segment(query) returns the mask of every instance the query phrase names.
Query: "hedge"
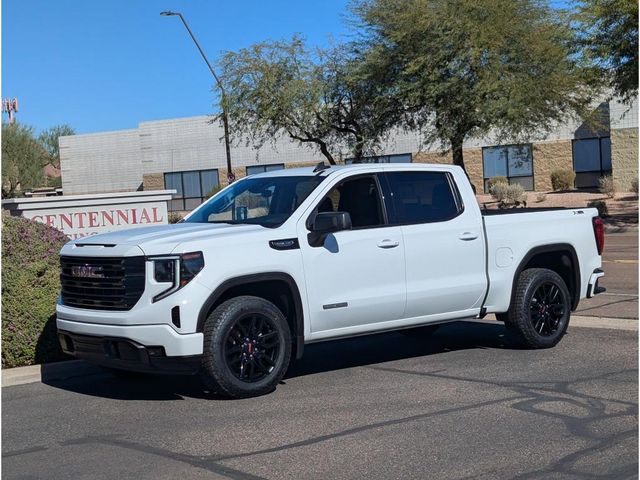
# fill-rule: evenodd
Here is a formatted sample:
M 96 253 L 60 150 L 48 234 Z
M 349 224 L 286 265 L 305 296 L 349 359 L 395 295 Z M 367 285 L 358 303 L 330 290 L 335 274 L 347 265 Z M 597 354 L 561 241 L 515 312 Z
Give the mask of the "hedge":
M 56 299 L 59 294 L 59 250 L 68 240 L 64 234 L 49 226 L 20 217 L 2 216 L 2 368 L 6 368 L 43 363 L 65 359 L 56 337 L 55 314 Z

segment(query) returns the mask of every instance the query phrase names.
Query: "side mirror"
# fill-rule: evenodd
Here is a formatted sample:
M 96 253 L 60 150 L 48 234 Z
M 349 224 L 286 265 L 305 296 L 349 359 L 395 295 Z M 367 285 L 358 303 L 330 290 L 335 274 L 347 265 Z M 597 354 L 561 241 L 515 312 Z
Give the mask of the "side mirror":
M 330 233 L 344 230 L 348 230 L 352 228 L 350 214 L 347 212 L 322 212 L 317 214 L 310 225 L 310 229 L 312 232 L 323 233 Z
M 314 247 L 321 246 L 328 234 L 345 230 L 350 230 L 352 226 L 350 215 L 348 212 L 321 212 L 316 214 L 315 218 L 309 223 L 309 229 L 311 232 L 308 236 L 309 244 Z

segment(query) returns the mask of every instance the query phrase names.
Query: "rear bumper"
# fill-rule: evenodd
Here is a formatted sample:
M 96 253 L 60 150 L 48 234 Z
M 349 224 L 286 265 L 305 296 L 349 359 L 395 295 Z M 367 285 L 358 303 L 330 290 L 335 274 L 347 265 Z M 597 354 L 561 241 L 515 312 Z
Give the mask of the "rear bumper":
M 182 374 L 193 374 L 198 371 L 201 360 L 201 355 L 182 356 L 167 356 L 163 346 L 146 346 L 126 338 L 84 335 L 58 329 L 58 338 L 63 351 L 68 354 L 98 365 L 126 370 L 149 373 Z
M 598 283 L 599 279 L 604 276 L 604 272 L 600 269 L 596 269 L 590 277 L 587 289 L 587 293 L 586 297 L 591 298 L 598 294 L 606 291 L 606 288 L 599 286 Z

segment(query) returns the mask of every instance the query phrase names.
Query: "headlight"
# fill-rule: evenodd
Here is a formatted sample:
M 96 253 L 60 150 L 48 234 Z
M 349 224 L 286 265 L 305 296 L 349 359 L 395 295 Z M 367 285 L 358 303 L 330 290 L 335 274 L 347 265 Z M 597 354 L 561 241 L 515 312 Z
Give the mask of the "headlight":
M 148 259 L 154 262 L 153 269 L 155 281 L 159 283 L 171 283 L 170 287 L 153 298 L 153 303 L 165 298 L 186 285 L 204 268 L 204 260 L 202 252 L 192 252 L 174 256 L 152 257 Z

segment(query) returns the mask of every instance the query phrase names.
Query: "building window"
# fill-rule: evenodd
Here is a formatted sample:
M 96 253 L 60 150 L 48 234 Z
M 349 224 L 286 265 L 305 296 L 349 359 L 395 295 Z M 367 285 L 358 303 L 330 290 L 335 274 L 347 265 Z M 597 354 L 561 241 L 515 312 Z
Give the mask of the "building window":
M 213 169 L 211 170 L 202 170 L 179 172 L 170 172 L 164 174 L 165 189 L 175 189 L 176 193 L 173 195 L 173 199 L 169 203 L 169 211 L 189 211 L 194 209 L 202 203 L 213 189 L 219 186 L 218 170 Z
M 484 192 L 488 194 L 488 187 L 487 183 L 489 179 L 498 176 L 502 176 L 507 178 L 510 184 L 520 184 L 525 190 L 529 191 L 534 190 L 533 167 L 533 162 L 531 145 L 510 145 L 506 146 L 484 147 L 482 151 L 483 157 Z
M 246 167 L 246 176 L 272 171 L 284 169 L 284 164 L 271 164 L 269 165 L 260 165 L 250 166 Z
M 412 153 L 406 153 L 404 154 L 393 154 L 389 155 L 373 156 L 363 157 L 359 163 L 412 163 Z M 354 160 L 353 158 L 344 160 L 346 165 L 353 164 Z
M 576 188 L 593 188 L 599 186 L 599 180 L 602 176 L 610 174 L 612 170 L 611 157 L 611 146 L 610 137 L 596 138 L 573 140 L 572 144 L 573 158 L 573 167 L 576 174 L 575 183 Z

